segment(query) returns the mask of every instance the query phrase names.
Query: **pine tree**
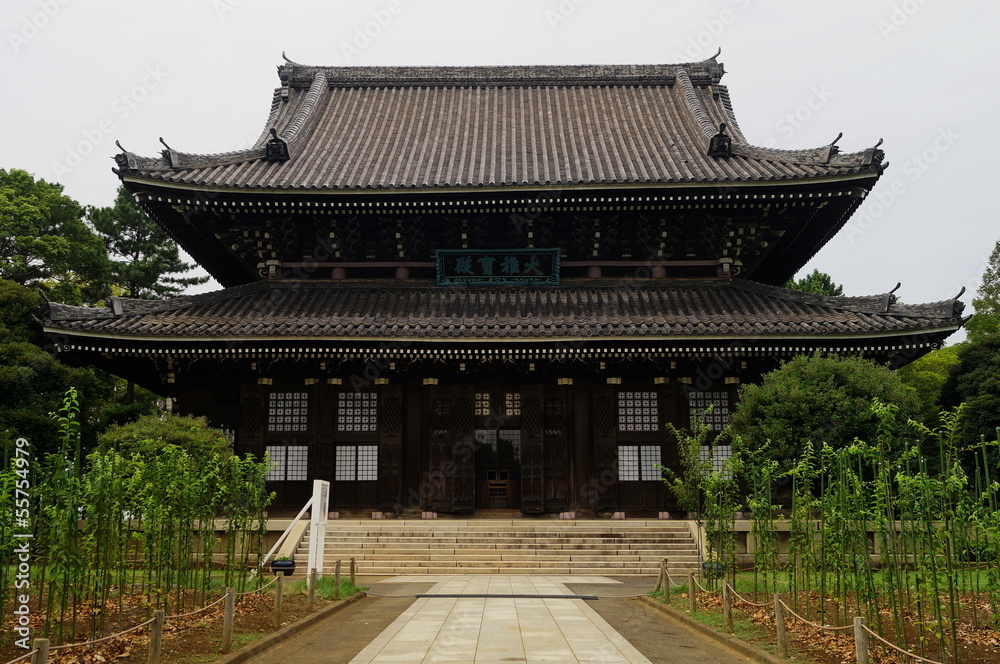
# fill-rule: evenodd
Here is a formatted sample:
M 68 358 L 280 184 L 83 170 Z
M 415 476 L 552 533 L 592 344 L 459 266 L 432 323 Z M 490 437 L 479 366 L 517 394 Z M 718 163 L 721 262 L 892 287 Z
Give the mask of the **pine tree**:
M 784 288 L 797 291 L 821 295 L 838 296 L 843 296 L 843 288 L 840 284 L 835 284 L 829 275 L 818 270 L 814 269 L 812 273 L 801 279 L 796 280 L 792 279 L 785 283 Z
M 208 276 L 185 277 L 171 276 L 185 273 L 196 266 L 181 261 L 178 248 L 165 231 L 138 206 L 124 187 L 120 187 L 113 207 L 88 209 L 88 219 L 104 242 L 112 262 L 111 281 L 128 297 L 146 299 L 161 299 L 181 294 L 185 287 L 206 283 Z
M 1000 337 L 1000 241 L 998 241 L 993 250 L 976 297 L 971 301 L 976 312 L 965 325 L 969 341 L 980 341 Z

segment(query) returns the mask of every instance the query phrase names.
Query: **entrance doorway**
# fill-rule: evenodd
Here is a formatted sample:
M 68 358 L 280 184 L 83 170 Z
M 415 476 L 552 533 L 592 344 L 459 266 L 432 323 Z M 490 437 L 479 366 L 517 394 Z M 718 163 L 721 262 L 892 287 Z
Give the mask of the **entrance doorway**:
M 475 429 L 476 497 L 476 507 L 480 509 L 515 509 L 520 507 L 521 460 L 521 433 L 519 429 L 483 429 Z
M 477 509 L 519 509 L 521 505 L 521 474 L 522 456 L 521 433 L 521 393 L 507 388 L 477 388 L 475 395 L 475 503 Z

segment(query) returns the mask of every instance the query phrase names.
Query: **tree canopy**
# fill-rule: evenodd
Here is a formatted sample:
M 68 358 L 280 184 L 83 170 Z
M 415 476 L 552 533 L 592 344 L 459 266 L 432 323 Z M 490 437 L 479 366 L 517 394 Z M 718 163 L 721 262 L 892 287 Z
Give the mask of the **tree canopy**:
M 58 299 L 71 303 L 92 302 L 99 298 L 104 287 L 108 269 L 106 253 L 101 241 L 84 223 L 84 210 L 75 200 L 63 194 L 63 186 L 36 179 L 30 174 L 18 169 L 0 170 L 0 277 L 20 285 L 34 285 L 52 291 Z
M 990 338 L 1000 337 L 1000 241 L 998 241 L 993 250 L 987 264 L 977 295 L 972 301 L 975 312 L 971 319 L 964 326 L 970 341 L 980 341 Z
M 87 217 L 104 243 L 110 258 L 111 281 L 125 295 L 132 298 L 157 299 L 179 295 L 185 287 L 204 283 L 208 280 L 207 276 L 184 277 L 172 276 L 187 272 L 196 266 L 180 260 L 178 247 L 164 230 L 141 209 L 124 187 L 120 187 L 113 206 L 102 208 L 88 208 Z
M 957 362 L 941 389 L 941 404 L 947 408 L 966 403 L 959 431 L 961 442 L 968 446 L 977 443 L 982 435 L 988 440 L 995 440 L 997 428 L 1000 424 L 1000 336 L 993 336 L 984 340 L 965 344 L 958 351 Z
M 812 273 L 798 280 L 792 279 L 784 284 L 784 288 L 797 291 L 821 295 L 838 296 L 843 296 L 843 286 L 834 283 L 831 277 L 815 268 Z
M 942 406 L 941 398 L 942 390 L 952 371 L 959 362 L 959 354 L 965 344 L 958 344 L 933 351 L 902 367 L 895 372 L 903 383 L 914 389 L 920 404 L 920 420 L 931 429 L 937 427 Z
M 742 448 L 754 450 L 769 446 L 771 458 L 788 464 L 797 459 L 807 440 L 818 446 L 824 442 L 838 449 L 851 444 L 855 438 L 874 441 L 877 431 L 877 419 L 872 410 L 873 399 L 898 406 L 896 419 L 901 431 L 909 419 L 919 416 L 919 403 L 913 390 L 903 384 L 897 376 L 887 368 L 858 357 L 799 356 L 766 375 L 760 385 L 747 385 L 742 388 L 740 400 L 730 421 L 732 434 Z

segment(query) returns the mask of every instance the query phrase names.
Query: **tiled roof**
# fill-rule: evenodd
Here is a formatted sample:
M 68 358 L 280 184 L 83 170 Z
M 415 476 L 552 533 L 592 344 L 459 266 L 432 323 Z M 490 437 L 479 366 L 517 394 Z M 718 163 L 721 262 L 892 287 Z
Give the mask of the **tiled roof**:
M 270 116 L 256 144 L 248 150 L 212 155 L 190 154 L 168 148 L 160 158 L 144 158 L 128 152 L 118 156 L 121 175 L 180 184 L 245 189 L 312 190 L 396 189 L 790 181 L 878 172 L 883 154 L 877 149 L 841 155 L 833 144 L 809 150 L 785 151 L 751 146 L 738 127 L 726 87 L 720 84 L 724 66 L 713 60 L 678 65 L 527 67 L 312 67 L 289 63 L 278 68 L 282 86 L 274 92 Z M 732 158 L 707 157 L 708 143 L 723 122 L 733 142 Z M 288 147 L 288 161 L 267 161 L 266 148 L 272 127 Z
M 114 298 L 111 308 L 90 309 L 50 303 L 46 323 L 49 332 L 184 340 L 223 341 L 230 338 L 293 339 L 401 339 L 470 341 L 500 338 L 530 341 L 556 341 L 573 338 L 612 338 L 624 341 L 657 338 L 695 339 L 699 337 L 839 337 L 912 333 L 928 329 L 957 328 L 961 321 L 961 302 L 954 300 L 918 305 L 899 304 L 891 294 L 862 297 L 831 297 L 806 294 L 746 281 L 671 281 L 611 283 L 594 280 L 553 287 L 523 287 L 447 289 L 427 285 L 337 281 L 263 282 L 163 301 L 149 301 Z

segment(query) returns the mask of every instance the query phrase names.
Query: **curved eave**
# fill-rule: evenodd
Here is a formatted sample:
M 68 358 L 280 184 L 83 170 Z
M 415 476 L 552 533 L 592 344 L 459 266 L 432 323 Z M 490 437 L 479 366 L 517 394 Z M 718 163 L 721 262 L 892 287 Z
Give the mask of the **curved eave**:
M 437 194 L 468 193 L 495 193 L 522 190 L 528 192 L 552 192 L 554 188 L 563 191 L 612 190 L 629 191 L 639 189 L 717 189 L 721 187 L 741 189 L 759 187 L 786 187 L 792 185 L 810 186 L 820 184 L 866 180 L 878 180 L 882 171 L 875 170 L 846 174 L 783 179 L 757 180 L 670 181 L 658 182 L 590 182 L 569 184 L 554 182 L 493 186 L 483 185 L 424 187 L 351 188 L 347 189 L 325 188 L 280 188 L 226 187 L 177 182 L 173 180 L 127 175 L 122 177 L 122 182 L 149 185 L 183 191 L 218 194 L 291 195 L 309 196 L 320 195 L 343 195 L 364 196 L 392 194 L 411 195 L 417 193 Z M 728 194 L 720 192 L 719 197 L 723 198 Z
M 307 343 L 314 345 L 325 343 L 356 344 L 469 344 L 476 345 L 501 343 L 505 345 L 530 346 L 541 346 L 574 342 L 598 342 L 624 344 L 645 344 L 653 342 L 693 346 L 709 342 L 730 342 L 734 349 L 747 348 L 746 342 L 751 341 L 756 345 L 776 342 L 831 341 L 851 342 L 868 339 L 890 339 L 918 334 L 928 336 L 948 336 L 961 328 L 960 322 L 931 328 L 908 328 L 892 331 L 869 333 L 768 334 L 690 335 L 635 335 L 631 336 L 597 335 L 591 336 L 573 335 L 536 338 L 503 337 L 499 336 L 477 337 L 365 336 L 203 336 L 187 335 L 183 336 L 129 335 L 83 332 L 48 326 L 44 327 L 45 334 L 60 335 L 64 340 L 69 337 L 87 339 L 152 344 L 223 345 L 223 354 L 238 355 L 245 350 L 232 348 L 233 344 L 257 344 L 274 347 L 285 344 Z M 149 350 L 144 348 L 124 349 L 119 350 Z M 110 348 L 106 345 L 101 349 L 92 349 L 96 351 Z M 572 348 L 565 352 L 572 355 Z

